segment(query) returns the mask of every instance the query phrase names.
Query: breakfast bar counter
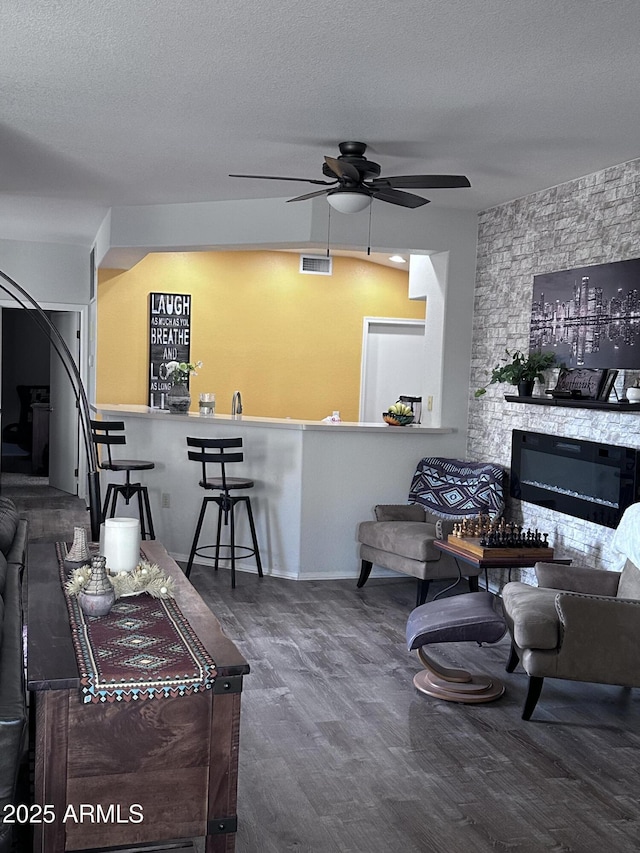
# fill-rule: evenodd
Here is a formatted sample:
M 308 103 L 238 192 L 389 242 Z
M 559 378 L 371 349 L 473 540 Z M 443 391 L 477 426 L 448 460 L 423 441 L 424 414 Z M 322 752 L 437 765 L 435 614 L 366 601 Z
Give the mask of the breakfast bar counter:
M 338 423 L 226 415 L 174 414 L 144 406 L 96 404 L 95 410 L 102 419 L 125 421 L 127 443 L 120 456 L 154 461 L 155 469 L 143 472 L 143 482 L 148 487 L 156 535 L 175 559 L 187 559 L 203 495 L 199 464 L 188 461 L 186 438 L 243 438 L 244 462 L 234 466 L 231 476 L 251 477 L 256 483 L 250 494 L 265 573 L 295 579 L 356 578 L 359 572 L 356 530 L 358 522 L 371 518 L 375 503 L 405 503 L 416 464 L 424 456 L 464 457 L 464 436 L 451 427 L 395 427 L 382 423 Z M 236 542 L 241 543 L 249 539 L 243 512 L 238 515 Z M 255 572 L 254 561 L 238 562 L 237 569 Z M 130 510 L 120 501 L 117 515 L 134 514 L 133 503 Z M 108 482 L 118 476 L 103 471 L 102 495 Z M 201 540 L 215 541 L 214 529 Z

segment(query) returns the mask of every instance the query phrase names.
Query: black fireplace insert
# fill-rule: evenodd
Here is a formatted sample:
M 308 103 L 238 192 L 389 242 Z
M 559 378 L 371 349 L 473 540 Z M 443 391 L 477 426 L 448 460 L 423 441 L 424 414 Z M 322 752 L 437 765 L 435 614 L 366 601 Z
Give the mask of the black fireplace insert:
M 640 451 L 636 449 L 513 429 L 510 488 L 512 497 L 615 529 L 626 507 L 640 499 L 639 467 Z

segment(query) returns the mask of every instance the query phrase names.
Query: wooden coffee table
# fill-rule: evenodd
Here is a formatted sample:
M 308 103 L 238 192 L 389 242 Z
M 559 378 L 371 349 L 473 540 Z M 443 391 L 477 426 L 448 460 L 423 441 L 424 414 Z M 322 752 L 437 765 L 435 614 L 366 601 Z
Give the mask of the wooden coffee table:
M 488 591 L 488 569 L 507 568 L 509 572 L 509 580 L 511 580 L 511 569 L 516 568 L 525 568 L 532 567 L 538 562 L 548 562 L 565 565 L 571 565 L 571 559 L 559 559 L 548 555 L 549 551 L 553 555 L 552 549 L 521 549 L 517 554 L 511 553 L 506 548 L 503 554 L 497 553 L 501 549 L 493 549 L 490 555 L 482 555 L 465 546 L 465 539 L 462 538 L 455 542 L 448 540 L 436 540 L 433 544 L 440 551 L 451 556 L 456 560 L 484 571 L 485 577 L 485 586 Z

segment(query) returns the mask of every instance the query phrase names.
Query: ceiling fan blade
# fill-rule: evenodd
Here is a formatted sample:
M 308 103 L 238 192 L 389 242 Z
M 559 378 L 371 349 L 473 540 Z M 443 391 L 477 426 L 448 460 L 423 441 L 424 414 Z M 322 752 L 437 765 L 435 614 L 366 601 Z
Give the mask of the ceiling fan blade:
M 408 175 L 402 176 L 376 178 L 371 181 L 371 185 L 375 187 L 381 186 L 395 188 L 423 188 L 434 189 L 463 188 L 472 186 L 466 176 L 458 175 Z
M 255 179 L 305 182 L 320 185 L 333 186 L 337 181 L 328 181 L 312 179 L 306 179 L 291 177 L 270 176 L 262 175 L 229 174 L 230 177 L 248 178 Z
M 317 191 L 299 196 L 294 198 L 288 199 L 287 202 L 294 202 L 313 198 L 328 194 L 329 190 L 320 190 L 322 191 Z
M 351 164 L 332 157 L 325 156 L 325 162 L 331 171 L 339 178 L 347 178 L 357 183 L 360 183 L 360 174 L 355 166 Z
M 395 189 L 376 186 L 370 188 L 372 196 L 383 201 L 409 208 L 416 208 L 429 203 L 429 200 L 413 194 L 399 191 Z

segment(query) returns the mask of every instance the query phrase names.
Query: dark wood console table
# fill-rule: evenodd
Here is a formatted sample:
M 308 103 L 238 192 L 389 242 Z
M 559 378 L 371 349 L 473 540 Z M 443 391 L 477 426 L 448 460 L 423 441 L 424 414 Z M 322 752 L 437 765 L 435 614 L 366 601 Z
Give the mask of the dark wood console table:
M 240 705 L 243 677 L 250 667 L 180 569 L 156 540 L 142 543 L 145 556 L 175 578 L 177 604 L 217 666 L 217 677 L 212 690 L 173 698 L 161 698 L 101 705 L 80 703 L 79 676 L 53 544 L 36 544 L 29 547 L 27 577 L 27 680 L 35 717 L 35 804 L 49 809 L 43 813 L 52 822 L 33 822 L 35 852 L 46 853 L 82 850 L 106 850 L 118 846 L 142 846 L 206 836 L 205 853 L 232 853 L 235 844 Z M 97 805 L 103 808 L 95 821 Z

